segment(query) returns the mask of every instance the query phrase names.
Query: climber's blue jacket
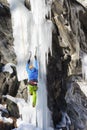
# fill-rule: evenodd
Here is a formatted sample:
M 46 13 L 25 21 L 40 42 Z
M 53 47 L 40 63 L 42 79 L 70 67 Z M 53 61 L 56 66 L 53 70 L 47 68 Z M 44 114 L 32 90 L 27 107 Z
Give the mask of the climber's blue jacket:
M 34 63 L 34 67 L 31 69 L 29 68 L 30 64 L 30 62 L 26 64 L 26 70 L 28 74 L 28 81 L 32 80 L 30 81 L 36 80 L 37 82 L 38 78 L 38 63 L 36 59 L 35 59 Z

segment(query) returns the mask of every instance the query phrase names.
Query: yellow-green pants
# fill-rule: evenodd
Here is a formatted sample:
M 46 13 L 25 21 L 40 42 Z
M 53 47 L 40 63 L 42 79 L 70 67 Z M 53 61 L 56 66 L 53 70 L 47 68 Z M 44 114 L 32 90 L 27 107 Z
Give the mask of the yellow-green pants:
M 35 107 L 37 98 L 37 96 L 36 92 L 38 88 L 39 87 L 35 86 L 29 84 L 28 87 L 28 89 L 31 96 L 32 94 L 32 106 Z

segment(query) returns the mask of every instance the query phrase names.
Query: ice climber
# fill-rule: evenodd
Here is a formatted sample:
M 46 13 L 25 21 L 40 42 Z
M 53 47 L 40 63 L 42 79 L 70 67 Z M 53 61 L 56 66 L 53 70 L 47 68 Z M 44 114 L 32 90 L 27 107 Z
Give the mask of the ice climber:
M 28 61 L 27 62 L 26 66 L 26 70 L 28 74 L 28 89 L 31 96 L 32 94 L 32 106 L 35 107 L 36 106 L 36 102 L 37 96 L 36 92 L 38 88 L 37 86 L 38 78 L 38 67 L 37 58 L 35 54 L 34 59 L 35 57 L 34 61 L 34 65 L 35 66 L 31 65 L 30 61 L 31 55 Z

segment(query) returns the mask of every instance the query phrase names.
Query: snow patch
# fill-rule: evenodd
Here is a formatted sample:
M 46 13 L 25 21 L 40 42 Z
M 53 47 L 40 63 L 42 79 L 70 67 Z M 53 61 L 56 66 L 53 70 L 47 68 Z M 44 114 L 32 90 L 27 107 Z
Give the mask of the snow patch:
M 2 69 L 3 72 L 9 72 L 11 75 L 13 73 L 13 69 L 10 67 L 12 66 L 16 67 L 16 65 L 12 63 L 7 63 Z

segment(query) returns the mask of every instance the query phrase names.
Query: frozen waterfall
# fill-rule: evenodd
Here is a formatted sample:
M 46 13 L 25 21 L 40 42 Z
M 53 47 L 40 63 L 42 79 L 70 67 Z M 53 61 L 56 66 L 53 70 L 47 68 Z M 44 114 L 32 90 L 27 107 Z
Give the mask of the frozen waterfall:
M 17 71 L 17 76 L 19 81 L 26 79 L 27 79 L 26 67 L 26 63 L 29 57 L 29 51 L 33 52 L 32 53 L 32 63 L 34 58 L 35 52 L 35 48 L 37 48 L 37 56 L 39 64 L 39 68 L 38 87 L 38 92 L 37 97 L 38 95 L 36 110 L 36 127 L 39 129 L 45 130 L 52 129 L 50 126 L 51 122 L 51 117 L 50 112 L 47 106 L 47 99 L 46 80 L 46 63 L 48 59 L 48 51 L 50 50 L 51 54 L 52 53 L 51 49 L 52 37 L 52 23 L 51 21 L 46 19 L 46 17 L 49 18 L 51 17 L 51 6 L 52 0 L 30 0 L 31 10 L 30 12 L 24 5 L 24 0 L 8 0 L 8 1 L 10 5 L 11 14 L 13 31 L 14 43 L 14 48 L 17 58 L 17 67 L 16 65 Z M 32 130 L 34 129 L 32 126 Z M 19 129 L 23 130 L 20 128 L 19 128 Z M 27 130 L 27 128 L 24 129 Z M 18 130 L 18 128 L 16 129 Z
M 12 22 L 13 31 L 14 43 L 14 48 L 17 58 L 17 67 L 16 65 L 17 72 L 17 76 L 19 81 L 26 79 L 27 79 L 27 75 L 25 66 L 26 64 L 26 62 L 28 58 L 29 46 L 29 42 L 30 42 L 28 37 L 29 33 L 28 34 L 28 29 L 30 29 L 30 27 L 31 17 L 28 15 L 32 15 L 31 14 L 24 5 L 24 0 L 8 0 L 8 1 L 10 5 L 11 14 Z

